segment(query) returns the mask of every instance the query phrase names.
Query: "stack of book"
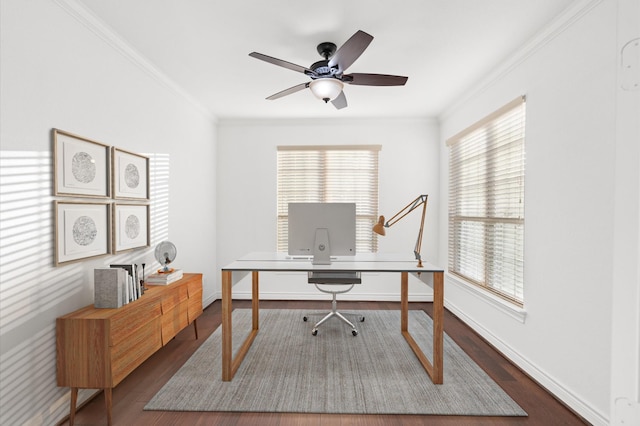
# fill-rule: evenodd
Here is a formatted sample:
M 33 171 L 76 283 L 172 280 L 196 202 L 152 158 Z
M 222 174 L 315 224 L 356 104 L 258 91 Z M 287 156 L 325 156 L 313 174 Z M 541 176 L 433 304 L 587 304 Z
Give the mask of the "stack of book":
M 173 269 L 167 272 L 158 272 L 150 275 L 146 278 L 145 283 L 152 285 L 167 285 L 176 281 L 183 277 L 183 271 L 180 269 Z
M 98 268 L 94 269 L 94 304 L 96 308 L 118 308 L 138 299 L 144 294 L 144 289 L 141 285 L 136 264 L 114 264 L 107 268 Z

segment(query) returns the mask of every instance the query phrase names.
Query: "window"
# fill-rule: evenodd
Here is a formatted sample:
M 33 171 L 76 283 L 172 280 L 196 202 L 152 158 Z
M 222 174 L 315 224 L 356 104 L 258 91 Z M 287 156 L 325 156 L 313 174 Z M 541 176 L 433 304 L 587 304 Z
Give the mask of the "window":
M 450 148 L 449 173 L 449 239 L 448 268 L 449 272 L 519 305 L 523 305 L 524 284 L 523 280 L 524 260 L 524 172 L 525 100 L 522 96 L 447 141 Z
M 288 202 L 356 202 L 356 253 L 377 252 L 377 238 L 371 229 L 377 220 L 378 198 L 378 154 L 381 146 L 279 146 L 277 156 L 277 197 L 278 201 L 277 240 L 277 251 L 287 252 L 288 229 Z

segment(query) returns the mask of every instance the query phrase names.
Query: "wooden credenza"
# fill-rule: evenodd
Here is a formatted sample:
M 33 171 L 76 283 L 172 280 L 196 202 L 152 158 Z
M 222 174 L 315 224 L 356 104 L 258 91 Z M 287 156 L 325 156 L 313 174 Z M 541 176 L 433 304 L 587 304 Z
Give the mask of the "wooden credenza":
M 198 336 L 196 319 L 203 313 L 202 296 L 202 274 L 185 273 L 182 279 L 166 286 L 156 286 L 146 285 L 148 289 L 141 298 L 117 309 L 99 309 L 91 305 L 56 319 L 57 382 L 58 386 L 71 388 L 70 426 L 74 424 L 78 389 L 104 389 L 108 425 L 112 425 L 112 389 L 148 358 L 173 338 L 181 330 L 193 322 L 196 340 Z

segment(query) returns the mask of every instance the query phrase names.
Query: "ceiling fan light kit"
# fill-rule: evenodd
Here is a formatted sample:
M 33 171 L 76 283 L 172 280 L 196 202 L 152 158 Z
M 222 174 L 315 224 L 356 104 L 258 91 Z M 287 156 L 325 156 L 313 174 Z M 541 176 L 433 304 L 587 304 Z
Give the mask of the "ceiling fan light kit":
M 315 97 L 322 100 L 326 103 L 330 101 L 338 110 L 347 106 L 346 97 L 343 90 L 345 84 L 372 86 L 403 86 L 409 77 L 380 74 L 369 74 L 361 73 L 345 74 L 346 69 L 354 63 L 369 45 L 373 39 L 371 35 L 359 30 L 339 48 L 333 43 L 329 42 L 320 43 L 317 47 L 317 51 L 324 59 L 313 64 L 308 68 L 256 52 L 251 52 L 250 56 L 278 66 L 302 73 L 311 78 L 311 82 L 302 83 L 279 92 L 266 98 L 271 101 L 299 91 L 309 88 Z
M 343 84 L 340 80 L 333 78 L 330 77 L 326 78 L 321 78 L 314 80 L 309 83 L 309 87 L 314 96 L 322 100 L 326 103 L 335 99 L 339 96 L 343 89 Z

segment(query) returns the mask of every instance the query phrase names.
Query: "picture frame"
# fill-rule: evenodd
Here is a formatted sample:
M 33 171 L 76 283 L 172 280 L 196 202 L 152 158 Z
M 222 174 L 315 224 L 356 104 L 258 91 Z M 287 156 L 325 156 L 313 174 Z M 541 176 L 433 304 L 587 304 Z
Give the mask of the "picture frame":
M 110 177 L 111 167 L 111 147 L 102 143 L 58 129 L 53 129 L 54 177 L 54 196 L 62 196 L 102 198 L 111 198 L 111 181 Z
M 95 202 L 63 201 L 55 200 L 54 204 L 55 236 L 54 265 L 59 266 L 71 262 L 104 255 L 111 253 L 111 207 L 109 202 Z
M 149 157 L 112 147 L 112 182 L 114 198 L 117 199 L 142 200 L 149 200 Z
M 150 246 L 150 206 L 146 204 L 128 204 L 114 203 L 112 212 L 113 224 L 112 228 L 113 232 L 112 240 L 113 242 L 113 252 L 117 253 L 128 250 Z

